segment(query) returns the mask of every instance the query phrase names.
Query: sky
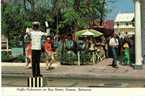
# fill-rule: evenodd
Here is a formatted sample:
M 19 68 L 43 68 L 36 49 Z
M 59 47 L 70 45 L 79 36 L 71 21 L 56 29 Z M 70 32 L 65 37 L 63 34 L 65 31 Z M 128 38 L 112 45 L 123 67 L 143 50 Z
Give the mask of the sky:
M 106 19 L 114 20 L 117 14 L 119 13 L 130 12 L 134 12 L 134 5 L 133 0 L 113 0 L 114 2 L 110 3 L 112 2 L 108 3 L 108 5 L 109 11 L 107 15 Z M 108 1 L 112 1 L 112 0 L 108 0 Z

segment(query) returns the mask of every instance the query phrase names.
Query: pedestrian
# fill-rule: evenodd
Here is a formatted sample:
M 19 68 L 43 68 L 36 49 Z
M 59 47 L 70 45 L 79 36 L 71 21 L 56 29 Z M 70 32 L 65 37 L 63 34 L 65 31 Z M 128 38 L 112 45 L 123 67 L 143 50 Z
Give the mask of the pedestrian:
M 109 42 L 109 44 L 111 48 L 112 55 L 113 59 L 112 63 L 112 67 L 118 68 L 117 63 L 117 59 L 118 59 L 117 55 L 117 51 L 119 43 L 117 37 L 117 35 L 115 34 L 113 34 Z
M 89 43 L 89 51 L 92 56 L 93 54 L 93 53 L 95 50 L 95 44 L 93 38 L 90 38 Z M 92 59 L 93 59 L 93 58 L 92 57 Z
M 26 67 L 28 69 L 32 67 L 30 64 L 32 63 L 32 46 L 31 42 L 29 42 L 26 47 L 26 60 L 27 58 Z
M 66 52 L 64 54 L 65 57 L 64 58 L 66 62 L 66 63 L 70 64 L 74 64 L 74 62 L 76 55 L 74 51 L 75 51 L 75 43 L 73 39 L 72 40 L 72 35 L 70 34 L 68 34 L 67 39 L 65 39 L 64 43 L 64 47 L 66 51 L 67 52 L 64 51 L 62 52 Z
M 54 61 L 53 50 L 54 50 L 53 45 L 53 41 L 52 43 L 51 37 L 48 36 L 46 42 L 44 44 L 45 53 L 46 61 L 46 66 L 47 66 L 46 70 L 48 70 L 55 69 L 52 67 L 51 66 Z
M 124 41 L 123 47 L 124 51 L 123 60 L 125 64 L 126 65 L 130 64 L 130 55 L 129 50 L 130 52 L 129 47 L 129 42 L 128 38 L 125 38 L 125 43 Z
M 85 62 L 85 52 L 86 54 L 85 49 L 86 47 L 84 39 L 81 37 L 79 37 L 79 40 L 77 42 L 77 51 L 80 55 L 79 54 L 80 58 L 80 64 L 84 64 Z
M 98 60 L 97 58 L 97 62 L 102 60 L 105 59 L 106 55 L 105 57 L 105 43 L 100 39 L 101 40 L 97 40 L 96 43 L 96 52 L 95 50 Z M 98 59 L 98 57 L 99 57 L 99 58 Z
M 44 33 L 40 31 L 40 23 L 38 22 L 33 22 L 32 25 L 33 31 L 31 32 L 30 33 L 32 44 L 32 73 L 33 77 L 37 77 L 42 76 L 40 73 L 40 63 L 41 49 L 41 39 L 43 35 L 46 35 Z
M 123 62 L 123 49 L 124 37 L 120 35 L 118 38 L 119 43 L 118 50 L 118 55 L 120 63 L 121 65 Z
M 32 51 L 31 46 L 32 46 L 31 42 L 31 38 L 30 35 L 29 35 L 32 30 L 31 28 L 26 28 L 26 33 L 25 31 L 26 34 L 24 36 L 24 50 L 26 58 L 26 60 L 25 58 L 26 63 L 25 67 L 29 69 L 29 68 L 33 67 L 29 64 L 31 64 L 32 57 L 31 59 L 32 55 Z
M 68 51 L 73 51 L 74 49 L 74 42 L 72 38 L 72 35 L 70 33 L 67 37 L 67 39 L 65 39 L 65 49 Z
M 95 44 L 92 38 L 89 42 L 90 43 L 89 46 L 89 51 L 92 52 L 95 50 Z
M 135 62 L 135 35 L 134 35 L 129 39 L 130 49 L 130 63 L 134 64 Z
M 65 55 L 67 51 L 65 47 L 65 43 L 66 39 L 65 37 L 62 37 L 61 41 L 62 39 L 61 43 L 60 52 L 60 62 L 62 65 L 66 63 L 65 62 L 64 59 L 65 61 L 65 56 L 63 55 Z

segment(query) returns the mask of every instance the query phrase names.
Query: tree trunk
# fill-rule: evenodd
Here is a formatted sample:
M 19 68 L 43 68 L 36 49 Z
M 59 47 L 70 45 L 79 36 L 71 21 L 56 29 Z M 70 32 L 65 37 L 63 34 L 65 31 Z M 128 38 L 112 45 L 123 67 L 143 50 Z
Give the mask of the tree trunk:
M 23 0 L 23 6 L 26 12 L 26 0 Z
M 79 10 L 80 8 L 80 0 L 75 0 L 74 4 L 74 8 L 75 10 Z

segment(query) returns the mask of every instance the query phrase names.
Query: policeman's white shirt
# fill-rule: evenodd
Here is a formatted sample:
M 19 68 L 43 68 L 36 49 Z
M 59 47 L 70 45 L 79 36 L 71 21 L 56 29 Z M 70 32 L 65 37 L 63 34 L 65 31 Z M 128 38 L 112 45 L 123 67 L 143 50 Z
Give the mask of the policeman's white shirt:
M 118 39 L 116 38 L 111 38 L 109 42 L 109 45 L 112 46 L 118 46 L 119 44 Z
M 30 33 L 32 45 L 32 50 L 41 50 L 41 38 L 44 34 L 45 36 L 45 33 L 40 31 L 34 31 L 30 32 Z

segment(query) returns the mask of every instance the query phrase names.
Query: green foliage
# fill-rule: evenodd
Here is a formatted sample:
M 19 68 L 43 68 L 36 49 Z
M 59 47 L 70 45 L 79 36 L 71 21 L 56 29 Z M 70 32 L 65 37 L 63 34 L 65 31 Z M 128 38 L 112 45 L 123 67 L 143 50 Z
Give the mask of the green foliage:
M 32 27 L 32 22 L 30 21 L 25 21 L 24 23 L 24 27 Z
M 10 52 L 3 51 L 2 50 L 1 55 L 2 62 L 6 62 L 10 59 L 12 58 Z
M 15 62 L 25 62 L 25 56 L 23 56 L 21 55 L 17 57 L 14 61 Z
M 76 61 L 77 63 L 77 55 L 72 51 L 65 51 L 67 52 L 63 53 L 62 57 L 63 55 L 63 64 L 75 64 Z
M 14 47 L 17 46 L 19 40 L 20 41 L 22 39 L 20 38 L 22 33 L 23 32 L 25 27 L 24 24 L 25 22 L 24 17 L 22 11 L 24 9 L 19 9 L 22 8 L 18 5 L 13 6 L 12 4 L 6 4 L 2 5 L 2 34 L 3 34 L 8 37 L 9 41 L 9 45 L 10 47 Z
M 69 25 L 73 25 L 73 23 L 75 27 L 76 26 L 79 28 L 87 28 L 89 21 L 81 16 L 81 13 L 73 9 L 69 9 L 65 11 L 63 16 L 64 20 L 64 24 Z
M 18 41 L 22 40 L 21 35 L 22 37 L 22 33 L 24 33 L 26 29 L 26 27 L 31 27 L 33 21 L 40 21 L 41 25 L 41 30 L 44 31 L 45 31 L 45 26 L 44 22 L 47 21 L 48 21 L 50 28 L 51 32 L 55 34 L 56 33 L 62 34 L 67 33 L 72 33 L 73 31 L 77 31 L 77 29 L 84 29 L 88 27 L 89 26 L 89 22 L 93 20 L 99 19 L 103 20 L 106 14 L 106 10 L 105 5 L 106 3 L 100 1 L 105 1 L 103 0 L 57 0 L 52 0 L 52 4 L 49 4 L 52 7 L 46 7 L 48 4 L 44 4 L 44 2 L 38 2 L 38 0 L 24 0 L 25 2 L 27 1 L 31 7 L 27 7 L 28 5 L 26 4 L 22 5 L 24 4 L 19 5 L 14 3 L 10 3 L 2 4 L 2 34 L 6 35 L 8 37 L 9 41 L 9 47 L 16 47 L 18 43 Z M 90 3 L 91 4 L 87 4 L 86 1 L 89 1 Z M 46 1 L 48 0 L 44 0 Z
M 84 18 L 85 19 L 81 18 L 82 19 L 78 20 L 78 25 L 81 29 L 85 29 L 88 28 L 89 24 L 89 20 L 88 20 Z
M 80 18 L 80 16 L 78 12 L 77 12 L 73 9 L 69 9 L 65 11 L 63 16 L 64 20 L 64 23 L 70 25 L 74 24 L 72 23 L 77 23 L 77 22 Z
M 2 7 L 2 34 L 3 34 L 8 37 L 9 41 L 9 45 L 10 49 L 12 47 L 17 47 L 20 40 L 21 42 L 23 38 L 22 37 L 23 33 L 25 33 L 26 27 L 32 27 L 32 22 L 37 20 L 41 22 L 41 24 L 42 22 L 43 24 L 46 19 L 46 14 L 43 14 L 47 12 L 47 10 L 39 8 L 38 10 L 33 12 L 29 11 L 25 11 L 23 7 L 19 5 L 15 4 L 16 5 L 10 4 L 3 4 Z M 40 25 L 42 26 L 42 30 L 46 29 L 44 24 Z
M 2 62 L 25 62 L 25 56 L 19 55 L 21 56 L 15 57 L 13 57 L 10 52 L 3 51 L 2 50 L 1 55 Z

